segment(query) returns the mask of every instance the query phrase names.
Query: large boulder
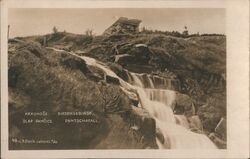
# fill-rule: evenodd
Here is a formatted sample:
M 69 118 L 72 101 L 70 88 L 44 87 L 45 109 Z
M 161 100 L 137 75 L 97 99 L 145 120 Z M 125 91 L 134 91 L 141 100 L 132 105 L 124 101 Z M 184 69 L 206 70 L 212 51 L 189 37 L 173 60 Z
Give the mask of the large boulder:
M 98 149 L 134 149 L 157 148 L 156 141 L 155 143 L 155 138 L 151 138 L 156 136 L 152 135 L 154 136 L 144 136 L 145 132 L 141 132 L 145 129 L 141 129 L 140 125 L 136 125 L 136 120 L 142 120 L 141 116 L 139 116 L 133 112 L 131 113 L 123 113 L 122 117 L 117 114 L 112 114 L 108 115 L 108 119 L 107 122 L 109 126 L 109 128 L 108 133 L 104 134 L 105 138 L 101 138 L 103 139 L 93 148 Z M 142 123 L 143 125 L 146 124 L 145 126 L 147 127 L 151 127 L 151 123 L 143 122 Z M 130 125 L 126 124 L 126 122 L 130 122 Z
M 143 65 L 148 64 L 148 63 L 150 59 L 150 55 L 152 54 L 149 48 L 144 46 L 145 45 L 139 45 L 138 47 L 138 43 L 137 45 L 133 46 L 127 53 L 133 56 L 134 56 L 136 64 L 141 65 Z
M 201 121 L 198 115 L 195 115 L 188 118 L 190 124 L 189 124 L 191 129 L 199 129 L 197 130 L 203 131 L 203 126 Z
M 62 56 L 61 60 L 61 64 L 70 69 L 77 69 L 81 70 L 81 72 L 85 73 L 85 74 L 89 72 L 89 69 L 87 67 L 86 62 L 82 59 L 76 56 L 70 55 L 67 53 L 62 53 L 61 56 Z
M 107 83 L 113 83 L 111 84 L 119 85 L 120 83 L 119 79 L 115 77 L 113 77 L 109 75 L 105 75 L 105 79 Z
M 127 70 L 126 70 L 120 65 L 116 63 L 108 63 L 110 69 L 117 75 L 124 80 L 128 82 L 131 80 L 131 77 L 129 77 L 129 74 Z
M 215 133 L 210 133 L 209 136 L 210 139 L 216 144 L 218 148 L 222 149 L 226 149 L 227 147 L 227 143 L 223 140 L 218 137 Z
M 125 53 L 117 55 L 115 55 L 115 62 L 116 62 L 123 66 L 127 66 L 132 64 L 141 65 L 147 65 L 150 59 L 151 52 L 147 46 L 146 48 L 143 44 L 142 47 L 140 44 L 139 46 L 135 45 L 134 46 L 129 45 L 130 47 L 131 48 L 127 49 Z M 125 45 L 120 48 L 122 51 L 123 49 L 123 47 L 127 47 L 127 45 Z
M 204 130 L 210 132 L 214 132 L 216 127 L 218 124 L 224 112 L 220 109 L 220 107 L 210 104 L 207 104 L 198 108 L 197 114 L 200 118 L 202 122 Z
M 191 116 L 195 114 L 195 109 L 192 98 L 185 94 L 177 93 L 176 92 L 176 97 L 175 101 L 173 105 L 175 114 L 182 114 L 187 116 Z
M 119 55 L 116 55 L 115 58 L 115 62 L 123 66 L 124 66 L 135 63 L 136 62 L 134 56 L 127 54 L 123 54 Z
M 155 120 L 151 117 L 147 111 L 141 108 L 136 107 L 132 107 L 133 109 L 132 113 L 130 117 L 133 121 L 134 125 L 135 125 L 139 128 L 137 130 L 144 135 L 142 137 L 142 141 L 143 139 L 146 143 L 150 143 L 149 146 L 152 147 L 156 147 L 155 138 L 156 140 L 156 124 Z

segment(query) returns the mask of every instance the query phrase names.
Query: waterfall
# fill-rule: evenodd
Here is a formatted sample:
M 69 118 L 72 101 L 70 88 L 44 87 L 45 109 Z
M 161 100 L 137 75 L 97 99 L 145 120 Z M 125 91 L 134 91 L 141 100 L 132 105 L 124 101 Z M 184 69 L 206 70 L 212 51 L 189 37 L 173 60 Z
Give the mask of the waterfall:
M 176 92 L 171 90 L 159 89 L 144 89 L 144 90 L 146 93 L 148 98 L 152 101 L 157 101 L 166 105 L 170 107 L 172 107 L 173 102 L 175 98 Z M 166 98 L 167 97 L 169 98 Z
M 149 77 L 148 77 L 150 85 L 151 88 L 155 88 L 155 87 L 151 78 Z
M 133 77 L 133 81 L 136 83 L 133 83 L 137 86 L 142 87 L 144 87 L 144 85 L 142 81 L 140 80 L 140 76 L 138 76 L 133 73 L 131 73 L 132 77 Z
M 136 92 L 137 92 L 140 103 L 141 106 L 149 112 L 151 116 L 155 119 L 157 128 L 163 134 L 164 138 L 164 144 L 157 138 L 156 139 L 157 144 L 159 148 L 164 149 L 168 148 L 173 149 L 215 149 L 217 148 L 213 143 L 206 135 L 202 134 L 195 133 L 189 130 L 189 123 L 187 119 L 184 115 L 175 115 L 173 111 L 172 106 L 175 101 L 176 91 L 165 89 L 171 87 L 171 80 L 162 78 L 155 76 L 145 75 L 133 73 L 126 71 L 128 75 L 128 83 L 119 77 L 106 65 L 92 58 L 84 56 L 79 56 L 69 51 L 69 53 L 85 60 L 86 64 L 97 67 L 104 71 L 108 75 L 115 78 L 119 79 L 121 85 L 121 89 L 128 95 L 133 98 L 137 98 Z M 50 48 L 56 51 L 60 52 L 61 50 Z M 194 125 L 198 125 L 198 122 L 194 122 Z M 156 85 L 161 84 L 161 88 Z M 146 83 L 148 84 L 146 89 Z M 196 121 L 196 119 L 193 120 Z
M 189 123 L 187 119 L 184 115 L 175 115 L 172 109 L 172 105 L 175 100 L 175 95 L 176 95 L 175 91 L 164 89 L 144 88 L 144 83 L 138 77 L 139 75 L 132 73 L 132 77 L 134 80 L 136 86 L 138 86 L 137 89 L 142 107 L 148 111 L 153 117 L 155 119 L 157 128 L 159 128 L 163 134 L 165 140 L 164 143 L 161 143 L 160 140 L 156 139 L 158 146 L 163 149 L 165 148 L 178 149 L 215 149 L 217 148 L 213 143 L 206 135 L 202 134 L 195 133 L 189 130 Z M 164 80 L 164 84 L 170 84 L 169 80 Z

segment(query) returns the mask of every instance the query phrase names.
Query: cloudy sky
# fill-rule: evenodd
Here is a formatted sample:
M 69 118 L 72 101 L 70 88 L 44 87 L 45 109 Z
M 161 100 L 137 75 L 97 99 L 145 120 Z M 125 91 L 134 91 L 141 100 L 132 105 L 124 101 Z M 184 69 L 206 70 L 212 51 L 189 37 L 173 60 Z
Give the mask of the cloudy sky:
M 100 34 L 120 17 L 136 18 L 142 20 L 141 27 L 144 26 L 150 29 L 155 29 L 165 31 L 173 31 L 173 30 L 182 32 L 184 30 L 184 26 L 187 26 L 190 33 L 216 33 L 225 34 L 225 9 L 207 9 L 203 8 L 195 9 L 174 9 L 162 8 L 152 9 L 148 8 L 138 9 L 115 8 L 109 9 L 99 9 L 51 9 L 27 9 L 23 8 L 21 9 L 9 9 L 9 15 L 8 22 L 10 26 L 10 37 L 36 35 L 51 33 L 54 25 L 61 31 L 65 30 L 68 32 L 83 34 L 86 29 L 93 29 L 95 34 Z

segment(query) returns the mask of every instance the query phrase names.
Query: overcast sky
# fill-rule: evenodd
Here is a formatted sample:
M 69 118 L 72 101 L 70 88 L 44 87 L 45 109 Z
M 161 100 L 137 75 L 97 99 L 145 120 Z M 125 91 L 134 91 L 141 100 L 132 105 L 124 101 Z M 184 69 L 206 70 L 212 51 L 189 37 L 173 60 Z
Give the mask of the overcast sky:
M 173 31 L 173 30 L 182 32 L 184 30 L 184 26 L 187 26 L 190 33 L 216 33 L 225 34 L 225 10 L 223 9 L 170 9 L 165 8 L 159 9 L 160 8 L 154 9 L 147 8 L 139 9 L 117 9 L 80 9 L 27 9 L 9 9 L 9 17 L 8 22 L 10 26 L 10 37 L 36 35 L 51 33 L 53 26 L 57 27 L 59 31 L 65 31 L 75 33 L 83 34 L 86 29 L 93 29 L 96 34 L 100 34 L 120 17 L 136 18 L 142 20 L 141 27 L 144 26 L 150 29 L 155 29 L 165 31 Z

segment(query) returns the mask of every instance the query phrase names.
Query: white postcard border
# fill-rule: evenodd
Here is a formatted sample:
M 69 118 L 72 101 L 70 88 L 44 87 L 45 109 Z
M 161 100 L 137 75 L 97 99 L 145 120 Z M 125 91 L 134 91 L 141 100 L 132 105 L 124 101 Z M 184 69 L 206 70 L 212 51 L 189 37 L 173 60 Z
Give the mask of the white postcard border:
M 1 2 L 1 109 L 1 150 L 3 158 L 88 158 L 245 158 L 249 157 L 249 72 L 249 1 L 245 0 L 232 0 L 224 1 L 220 0 L 204 1 L 201 0 L 185 1 L 104 1 L 54 0 L 55 1 L 47 0 L 11 0 Z M 29 150 L 8 151 L 8 99 L 7 70 L 8 66 L 7 49 L 7 27 L 8 21 L 7 14 L 8 8 L 226 8 L 227 14 L 226 37 L 227 35 L 227 110 L 228 148 L 224 150 L 148 150 L 63 150 Z

